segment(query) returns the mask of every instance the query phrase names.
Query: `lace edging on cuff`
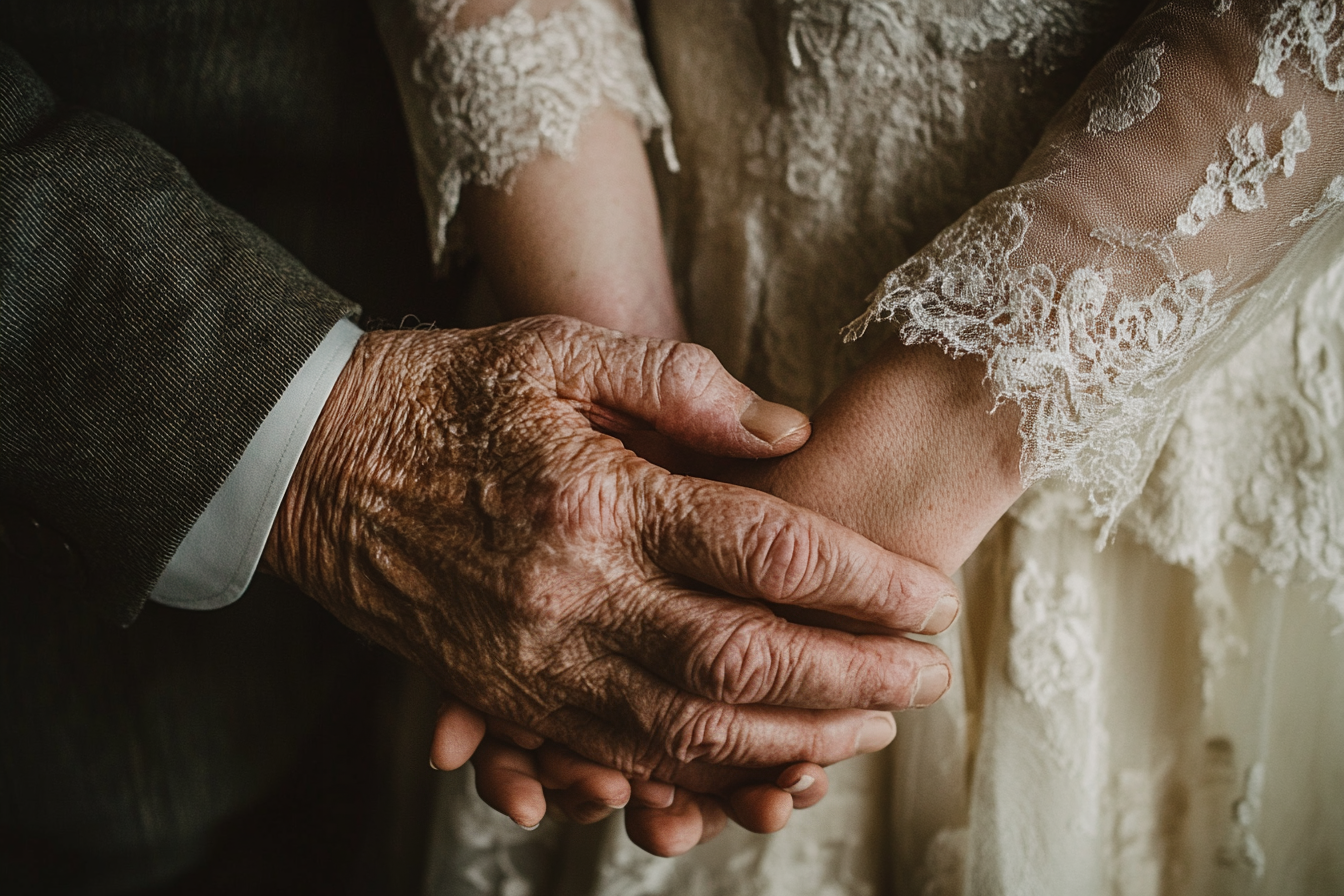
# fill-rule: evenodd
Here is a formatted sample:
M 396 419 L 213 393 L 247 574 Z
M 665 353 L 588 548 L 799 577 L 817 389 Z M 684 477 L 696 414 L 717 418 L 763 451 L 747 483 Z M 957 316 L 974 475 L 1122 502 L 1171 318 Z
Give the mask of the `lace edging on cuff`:
M 439 265 L 454 242 L 450 229 L 464 184 L 472 183 L 508 189 L 512 172 L 545 151 L 573 159 L 582 117 L 605 102 L 633 116 L 644 139 L 661 130 L 663 151 L 670 170 L 679 170 L 670 135 L 670 113 L 645 55 L 640 33 L 604 0 L 578 0 L 573 6 L 537 19 L 523 0 L 506 13 L 477 27 L 454 31 L 455 7 L 439 12 L 426 49 L 414 65 L 413 78 L 431 92 L 430 113 L 439 143 L 432 159 L 419 159 L 436 188 L 431 218 L 431 238 L 434 262 Z
M 871 296 L 869 310 L 845 329 L 846 342 L 859 338 L 871 322 L 893 321 L 906 344 L 936 343 L 954 357 L 972 355 L 986 359 L 988 379 L 999 402 L 1013 402 L 1022 409 L 1022 474 L 1024 485 L 1057 474 L 1088 488 L 1094 510 L 1111 526 L 1138 494 L 1179 410 L 1175 385 L 1186 359 L 1224 325 L 1230 305 L 1211 300 L 1219 285 L 1209 271 L 1169 278 L 1149 294 L 1131 296 L 1114 282 L 1112 270 L 1087 263 L 1059 273 L 1046 264 L 1013 264 L 1012 256 L 1023 244 L 1032 216 L 1031 184 L 1001 190 L 890 275 Z

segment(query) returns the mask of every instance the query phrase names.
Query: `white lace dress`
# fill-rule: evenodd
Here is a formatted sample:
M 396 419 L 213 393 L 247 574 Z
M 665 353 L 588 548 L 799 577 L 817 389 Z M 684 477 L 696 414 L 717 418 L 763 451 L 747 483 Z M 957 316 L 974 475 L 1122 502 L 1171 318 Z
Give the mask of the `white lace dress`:
M 903 715 L 894 747 L 832 769 L 831 796 L 771 837 L 734 830 L 678 859 L 654 859 L 629 844 L 616 820 L 590 830 L 550 824 L 529 835 L 477 803 L 464 774 L 444 779 L 427 888 L 430 894 L 1065 894 L 1344 894 L 1344 218 L 1344 12 L 1326 0 L 1190 0 L 1139 21 L 1135 4 L 1093 0 L 652 0 L 648 22 L 665 105 L 625 10 L 588 0 L 538 21 L 523 7 L 473 30 L 453 28 L 454 3 L 419 0 L 402 14 L 403 93 L 417 143 L 436 251 L 452 243 L 449 224 L 462 182 L 506 183 L 509 169 L 539 151 L 571 152 L 582 113 L 606 101 L 670 138 L 660 179 L 670 258 L 692 334 L 764 396 L 811 408 L 863 360 L 881 337 L 841 341 L 877 329 L 986 358 L 997 394 L 1023 407 L 1024 475 L 1034 485 L 961 570 L 966 610 L 939 642 L 959 668 L 951 691 L 935 707 Z M 1045 143 L 1016 183 L 1012 179 L 1045 133 Z

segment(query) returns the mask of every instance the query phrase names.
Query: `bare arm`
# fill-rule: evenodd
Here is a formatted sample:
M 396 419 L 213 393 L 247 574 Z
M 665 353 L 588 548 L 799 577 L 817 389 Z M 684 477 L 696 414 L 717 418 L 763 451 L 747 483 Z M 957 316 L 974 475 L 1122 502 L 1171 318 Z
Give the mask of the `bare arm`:
M 813 417 L 813 437 L 798 451 L 777 461 L 740 464 L 731 470 L 728 479 L 763 489 L 796 504 L 814 509 L 895 552 L 947 571 L 957 568 L 1022 491 L 1017 408 L 1009 403 L 994 410 L 994 398 L 984 382 L 984 364 L 972 357 L 953 360 L 932 346 L 907 347 L 891 338 L 879 355 L 825 401 Z
M 435 263 L 446 268 L 460 248 L 478 252 L 494 295 L 509 317 L 559 313 L 632 334 L 667 338 L 684 338 L 663 251 L 660 225 L 645 140 L 667 130 L 669 116 L 646 59 L 634 14 L 623 0 L 475 0 L 445 4 L 434 0 L 371 0 L 392 61 L 413 141 Z
M 543 154 L 518 171 L 510 193 L 487 187 L 468 187 L 464 192 L 462 213 L 497 298 L 509 317 L 562 314 L 635 335 L 685 339 L 685 330 L 675 303 L 663 247 L 657 203 L 643 142 L 632 119 L 618 111 L 604 106 L 586 117 L 578 138 L 577 157 L 571 161 Z

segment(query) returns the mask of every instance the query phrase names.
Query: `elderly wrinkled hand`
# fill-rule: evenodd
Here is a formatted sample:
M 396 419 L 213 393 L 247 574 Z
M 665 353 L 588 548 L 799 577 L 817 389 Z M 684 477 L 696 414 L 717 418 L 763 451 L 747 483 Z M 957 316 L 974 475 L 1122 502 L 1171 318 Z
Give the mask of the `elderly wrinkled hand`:
M 933 569 L 886 552 L 837 524 L 761 493 L 669 473 L 637 457 L 606 432 L 645 426 L 706 454 L 751 458 L 785 454 L 807 440 L 806 417 L 759 399 L 724 371 L 709 351 L 683 343 L 628 337 L 563 318 L 534 318 L 480 330 L 375 332 L 364 336 L 326 406 L 292 480 L 266 549 L 267 567 L 312 595 L 346 624 L 418 664 L 447 690 L 482 712 L 515 723 L 636 779 L 656 778 L 711 792 L 731 785 L 719 766 L 762 768 L 803 760 L 828 764 L 886 744 L 895 732 L 888 710 L 931 701 L 950 680 L 947 659 L 930 645 L 885 634 L 858 635 L 788 622 L 761 602 L 821 609 L 891 632 L 941 629 L 957 612 L 953 585 Z

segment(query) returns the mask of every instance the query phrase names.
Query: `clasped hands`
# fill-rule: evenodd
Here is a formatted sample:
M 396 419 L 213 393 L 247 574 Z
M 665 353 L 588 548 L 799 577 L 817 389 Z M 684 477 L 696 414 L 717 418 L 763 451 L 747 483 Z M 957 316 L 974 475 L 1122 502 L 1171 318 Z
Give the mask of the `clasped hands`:
M 672 473 L 633 454 L 615 435 L 650 429 L 693 453 L 756 460 L 788 454 L 808 440 L 808 420 L 795 411 L 762 401 L 723 370 L 710 351 L 689 344 L 625 336 L 565 318 L 543 316 L 472 331 L 388 331 L 365 334 L 334 390 L 304 452 L 266 547 L 264 565 L 315 598 L 348 626 L 416 663 L 457 700 L 441 720 L 434 753 L 441 767 L 458 765 L 476 751 L 481 795 L 524 825 L 540 821 L 543 783 L 575 818 L 633 798 L 626 825 L 636 843 L 661 854 L 681 852 L 718 830 L 726 813 L 753 830 L 770 830 L 825 793 L 824 766 L 885 746 L 896 733 L 890 710 L 928 704 L 948 687 L 951 666 L 940 650 L 901 633 L 941 631 L 954 619 L 958 607 L 952 582 L 933 568 L 891 553 L 826 518 L 751 489 Z

